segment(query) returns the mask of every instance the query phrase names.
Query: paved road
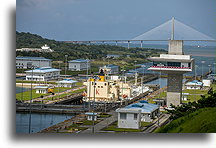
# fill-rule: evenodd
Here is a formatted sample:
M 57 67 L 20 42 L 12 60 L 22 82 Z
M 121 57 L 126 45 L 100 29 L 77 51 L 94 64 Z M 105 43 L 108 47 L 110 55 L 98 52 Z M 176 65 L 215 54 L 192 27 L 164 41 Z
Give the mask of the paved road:
M 104 128 L 105 128 L 105 127 L 114 122 L 117 121 L 117 113 L 114 111 L 107 113 L 112 115 L 112 116 L 108 118 L 106 118 L 102 121 L 96 124 L 94 127 L 94 133 L 97 133 L 104 132 L 100 130 Z M 93 127 L 91 127 L 85 130 L 80 132 L 81 133 L 93 133 L 93 128 L 92 130 Z

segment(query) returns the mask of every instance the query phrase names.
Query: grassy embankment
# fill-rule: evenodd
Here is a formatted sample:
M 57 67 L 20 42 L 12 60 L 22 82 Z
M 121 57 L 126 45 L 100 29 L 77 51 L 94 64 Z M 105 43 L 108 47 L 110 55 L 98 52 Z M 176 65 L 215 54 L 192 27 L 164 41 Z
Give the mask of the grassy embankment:
M 216 108 L 202 108 L 204 109 L 200 109 L 188 115 L 184 116 L 172 121 L 172 122 L 156 130 L 155 133 L 216 133 Z

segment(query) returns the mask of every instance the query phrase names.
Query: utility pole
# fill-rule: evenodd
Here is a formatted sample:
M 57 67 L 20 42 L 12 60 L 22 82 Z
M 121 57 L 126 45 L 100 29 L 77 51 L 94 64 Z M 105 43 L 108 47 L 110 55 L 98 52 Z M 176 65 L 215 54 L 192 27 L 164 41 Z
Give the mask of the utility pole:
M 66 76 L 67 64 L 67 59 L 68 55 L 65 55 L 66 60 L 65 65 L 65 78 Z

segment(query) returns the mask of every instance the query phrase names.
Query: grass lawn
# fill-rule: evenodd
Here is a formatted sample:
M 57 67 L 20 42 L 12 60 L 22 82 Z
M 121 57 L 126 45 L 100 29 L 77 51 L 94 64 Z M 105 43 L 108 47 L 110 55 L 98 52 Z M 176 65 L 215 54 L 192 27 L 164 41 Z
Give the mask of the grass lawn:
M 68 94 L 64 93 L 66 94 L 57 95 L 44 99 L 45 100 L 53 100 L 61 98 L 67 96 L 67 95 L 71 95 L 77 93 L 83 92 L 83 91 L 87 89 L 85 88 L 77 90 L 67 93 Z
M 162 98 L 166 97 L 166 93 L 167 94 L 165 91 L 161 93 L 150 99 L 148 99 L 148 102 L 154 104 L 157 102 L 153 101 L 153 100 L 157 98 Z
M 215 107 L 213 108 L 206 108 L 200 109 L 190 114 L 179 118 L 160 128 L 155 131 L 155 133 L 216 133 L 216 109 Z
M 110 114 L 105 113 L 101 113 L 97 116 L 100 118 L 107 118 L 111 116 Z
M 143 130 L 142 129 L 138 129 L 124 128 L 118 128 L 118 124 L 117 126 L 118 122 L 117 121 L 111 124 L 107 127 L 102 130 L 106 131 L 110 131 L 121 132 L 142 132 Z M 141 127 L 144 127 L 150 125 L 148 124 L 152 124 L 149 122 L 141 122 Z
M 183 93 L 187 93 L 191 94 L 187 96 L 187 101 L 183 101 L 183 103 L 186 103 L 196 101 L 201 99 L 201 95 L 203 95 L 207 94 L 208 91 L 206 90 L 183 90 Z
M 30 94 L 31 90 L 29 91 L 23 92 L 23 99 L 22 97 L 22 93 L 20 93 L 16 94 L 16 98 L 17 100 L 21 100 L 25 101 L 26 100 L 30 100 Z M 50 93 L 46 94 L 40 94 L 36 93 L 36 91 L 34 88 L 32 91 L 32 97 L 33 99 L 36 98 L 43 96 L 41 95 L 45 96 L 50 95 Z M 68 89 L 72 89 L 70 88 L 64 88 L 66 87 L 62 88 L 62 87 L 58 89 L 58 87 L 56 87 L 55 89 L 54 87 L 54 92 L 59 92 L 57 91 L 61 92 L 64 91 Z

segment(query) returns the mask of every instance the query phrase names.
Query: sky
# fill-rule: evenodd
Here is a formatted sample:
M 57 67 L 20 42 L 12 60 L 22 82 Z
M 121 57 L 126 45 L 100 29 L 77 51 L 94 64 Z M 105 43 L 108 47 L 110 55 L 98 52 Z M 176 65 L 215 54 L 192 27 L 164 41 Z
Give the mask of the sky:
M 160 25 L 174 17 L 179 21 L 215 39 L 216 37 L 216 0 L 17 0 L 16 7 L 16 30 L 20 32 L 28 32 L 40 35 L 43 37 L 60 41 L 79 40 L 104 40 L 131 39 Z

